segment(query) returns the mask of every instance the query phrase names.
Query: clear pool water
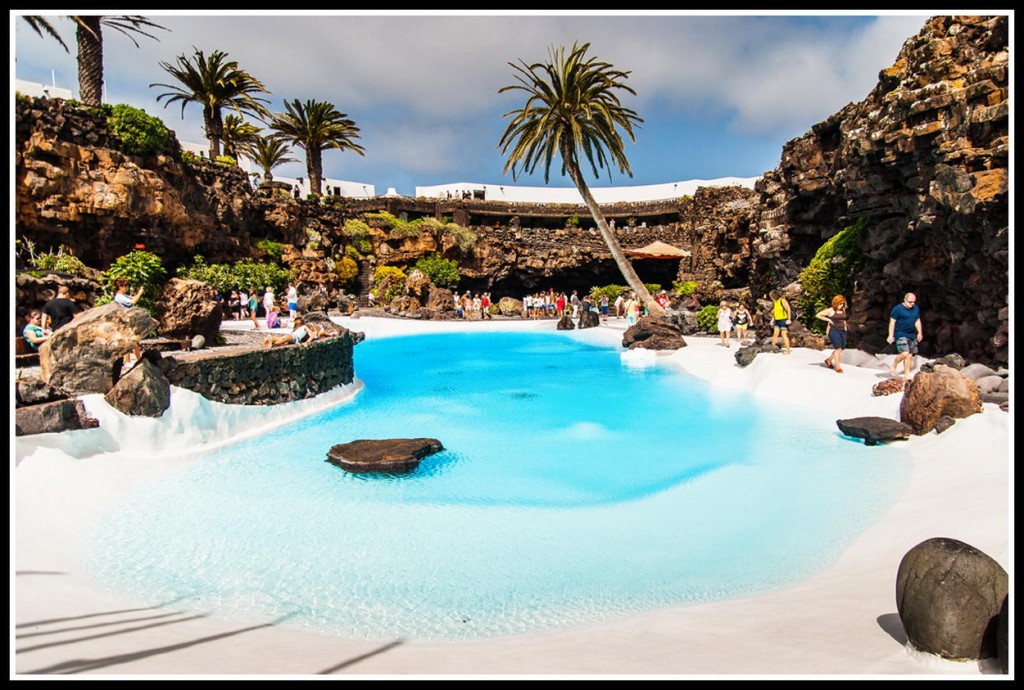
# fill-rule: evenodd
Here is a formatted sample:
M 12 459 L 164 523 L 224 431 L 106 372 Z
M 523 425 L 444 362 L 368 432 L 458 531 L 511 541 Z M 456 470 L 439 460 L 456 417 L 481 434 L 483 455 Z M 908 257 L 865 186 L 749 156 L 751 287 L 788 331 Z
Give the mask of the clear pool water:
M 804 578 L 823 568 L 886 507 L 906 476 L 896 449 L 866 446 L 800 420 L 741 396 L 717 394 L 698 380 L 660 367 L 638 369 L 623 366 L 618 348 L 601 347 L 564 333 L 490 333 L 433 335 L 367 340 L 356 347 L 356 372 L 366 386 L 350 403 L 195 462 L 124 498 L 99 519 L 86 542 L 86 561 L 99 584 L 140 602 L 244 621 L 271 621 L 354 638 L 451 640 L 512 635 L 614 619 L 655 608 L 757 594 Z M 403 476 L 351 475 L 324 460 L 331 446 L 359 438 L 436 437 L 447 450 L 424 460 L 415 473 Z

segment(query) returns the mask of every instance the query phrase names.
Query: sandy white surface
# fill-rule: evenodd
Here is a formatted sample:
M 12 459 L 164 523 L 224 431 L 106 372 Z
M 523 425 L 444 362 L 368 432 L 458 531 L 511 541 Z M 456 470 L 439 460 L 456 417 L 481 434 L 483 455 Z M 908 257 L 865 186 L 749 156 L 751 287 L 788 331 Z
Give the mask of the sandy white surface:
M 909 650 L 895 608 L 895 575 L 902 556 L 915 545 L 932 537 L 955 538 L 982 550 L 1012 574 L 1013 417 L 992 404 L 939 435 L 933 433 L 901 442 L 912 465 L 908 484 L 901 497 L 828 568 L 801 583 L 756 597 L 654 611 L 624 621 L 507 639 L 453 643 L 349 640 L 264 624 L 242 624 L 135 605 L 94 587 L 83 565 L 78 544 L 93 517 L 114 498 L 202 454 L 181 455 L 183 448 L 208 448 L 323 409 L 353 393 L 351 386 L 312 400 L 279 406 L 272 411 L 214 404 L 186 391 L 174 390 L 171 410 L 160 420 L 129 419 L 110 409 L 98 395 L 85 398 L 88 409 L 102 421 L 99 429 L 18 438 L 12 442 L 11 507 L 11 675 L 20 679 L 58 673 L 98 677 L 313 676 L 343 674 L 371 677 L 627 677 L 889 677 L 994 676 L 993 663 L 953 663 Z M 834 433 L 836 419 L 863 416 L 898 418 L 899 396 L 872 397 L 870 388 L 884 377 L 885 363 L 864 355 L 839 374 L 820 366 L 824 353 L 796 348 L 791 355 L 760 354 L 748 368 L 737 367 L 732 349 L 720 348 L 716 338 L 693 337 L 675 354 L 627 353 L 624 366 L 674 366 L 720 387 L 778 400 Z M 456 329 L 554 329 L 554 322 L 426 322 L 367 318 L 339 322 L 370 337 Z M 618 345 L 625 323 L 613 319 L 609 324 L 576 336 Z

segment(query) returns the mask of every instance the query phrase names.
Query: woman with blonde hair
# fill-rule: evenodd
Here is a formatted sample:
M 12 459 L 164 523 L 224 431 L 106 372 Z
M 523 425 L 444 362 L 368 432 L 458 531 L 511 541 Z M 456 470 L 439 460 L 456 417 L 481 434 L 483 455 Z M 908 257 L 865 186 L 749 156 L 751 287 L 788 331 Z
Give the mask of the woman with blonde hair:
M 838 373 L 844 373 L 841 364 L 843 350 L 847 347 L 847 329 L 848 307 L 844 296 L 840 294 L 834 297 L 830 307 L 824 309 L 815 316 L 826 323 L 826 336 L 833 348 L 833 352 L 823 363 Z

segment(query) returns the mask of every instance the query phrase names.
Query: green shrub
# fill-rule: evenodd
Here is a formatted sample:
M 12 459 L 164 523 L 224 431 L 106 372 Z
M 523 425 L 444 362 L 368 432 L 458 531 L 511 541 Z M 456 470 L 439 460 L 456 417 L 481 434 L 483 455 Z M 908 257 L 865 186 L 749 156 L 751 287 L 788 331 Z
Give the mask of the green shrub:
M 48 252 L 31 256 L 28 261 L 36 268 L 42 271 L 53 271 L 77 275 L 86 275 L 87 267 L 78 257 L 74 256 L 70 249 L 62 244 L 56 252 Z
M 177 277 L 184 280 L 197 280 L 205 283 L 214 289 L 224 293 L 231 289 L 242 287 L 237 282 L 228 264 L 220 264 L 206 265 L 204 256 L 196 255 L 192 267 L 179 267 L 176 273 Z
M 256 262 L 247 258 L 234 263 L 231 267 L 231 273 L 233 277 L 234 287 L 248 289 L 263 290 L 269 286 L 273 288 L 276 294 L 282 292 L 287 286 L 293 277 L 290 271 L 276 264 Z
M 107 122 L 111 130 L 121 140 L 121 151 L 130 155 L 147 155 L 160 152 L 166 152 L 169 148 L 171 140 L 171 133 L 160 119 L 149 115 L 141 110 L 125 104 L 118 104 L 111 107 Z
M 803 290 L 797 304 L 799 319 L 815 332 L 824 332 L 825 324 L 814 317 L 818 312 L 831 305 L 832 298 L 839 293 L 851 298 L 856 274 L 863 264 L 864 255 L 859 243 L 860 232 L 868 225 L 868 219 L 860 219 L 855 225 L 845 228 L 824 243 L 818 250 L 806 268 L 801 271 L 798 278 Z
M 282 243 L 263 238 L 256 243 L 257 248 L 276 261 L 280 261 L 284 250 L 284 246 Z
M 159 257 L 149 251 L 135 250 L 116 259 L 107 271 L 103 272 L 100 276 L 99 281 L 109 292 L 107 302 L 116 291 L 116 284 L 122 280 L 126 281 L 131 289 L 145 288 L 137 305 L 153 312 L 156 298 L 166 272 Z
M 344 256 L 335 261 L 334 270 L 344 285 L 349 286 L 358 277 L 359 269 L 357 262 L 348 256 Z
M 415 265 L 416 268 L 424 272 L 435 286 L 442 288 L 451 288 L 457 285 L 461 277 L 459 271 L 458 264 L 453 260 L 445 259 L 436 253 L 430 256 L 419 259 Z
M 478 236 L 466 227 L 453 223 L 444 224 L 444 234 L 450 237 L 455 241 L 456 245 L 462 252 L 466 252 L 474 246 L 478 240 Z
M 625 291 L 628 287 L 612 284 L 611 284 L 600 287 L 591 287 L 590 294 L 599 298 L 604 295 L 607 295 L 610 302 L 614 302 L 617 297 Z
M 713 333 L 718 333 L 717 320 L 719 305 L 715 304 L 709 304 L 701 309 L 696 316 L 697 322 L 702 331 Z
M 229 155 L 220 155 L 213 158 L 213 162 L 217 164 L 226 166 L 231 167 L 237 167 L 237 159 Z
M 690 280 L 692 281 L 673 281 L 673 287 L 676 294 L 681 297 L 688 297 L 696 291 L 698 287 L 698 282 Z
M 375 271 L 372 281 L 372 285 L 375 293 L 379 300 L 385 304 L 389 303 L 404 290 L 405 283 L 407 276 L 401 269 L 391 266 L 379 266 Z
M 182 151 L 181 156 L 182 162 L 188 165 L 195 165 L 198 161 L 202 160 L 202 157 L 196 154 L 189 151 Z

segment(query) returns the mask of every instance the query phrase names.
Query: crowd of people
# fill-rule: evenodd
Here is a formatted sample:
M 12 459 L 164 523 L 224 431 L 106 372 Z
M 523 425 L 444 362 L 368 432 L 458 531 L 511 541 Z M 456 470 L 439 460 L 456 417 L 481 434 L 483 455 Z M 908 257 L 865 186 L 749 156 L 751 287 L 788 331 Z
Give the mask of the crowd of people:
M 225 314 L 237 320 L 252 319 L 254 330 L 261 329 L 258 316 L 262 314 L 266 329 L 292 327 L 290 332 L 263 340 L 266 347 L 313 341 L 322 334 L 299 317 L 299 292 L 296 284 L 290 283 L 283 299 L 278 299 L 273 288 L 268 286 L 260 297 L 258 290 L 230 290 L 227 295 L 217 295 Z M 611 318 L 624 319 L 630 326 L 648 311 L 633 291 L 622 291 L 612 301 L 606 292 L 596 291 L 581 297 L 575 289 L 569 294 L 551 289 L 524 295 L 522 317 L 529 319 L 579 318 L 582 312 L 595 312 L 604 323 Z M 904 377 L 910 376 L 924 334 L 916 294 L 908 292 L 889 312 L 887 342 L 895 348 L 896 356 L 888 370 L 895 377 L 902 364 Z M 71 298 L 68 286 L 57 287 L 56 295 L 41 308 L 27 311 L 21 336 L 30 351 L 35 351 L 59 329 L 72 322 L 84 310 Z M 825 336 L 832 351 L 822 364 L 838 373 L 843 373 L 842 363 L 849 337 L 849 309 L 845 296 L 838 294 L 814 317 L 826 324 Z M 733 334 L 738 342 L 746 341 L 749 328 L 756 326 L 756 316 L 743 301 L 722 299 L 716 313 L 719 345 L 730 348 Z M 791 353 L 789 332 L 794 320 L 794 308 L 781 290 L 772 290 L 766 315 L 771 327 L 771 345 L 776 348 L 781 340 L 783 354 Z M 452 295 L 457 317 L 468 320 L 493 319 L 491 295 L 487 292 L 473 294 L 468 291 Z M 117 280 L 112 301 L 124 307 L 136 307 L 144 291 L 140 286 L 132 295 L 127 280 Z M 696 313 L 701 310 L 698 298 L 693 293 L 680 300 L 676 307 L 686 312 Z M 666 291 L 661 289 L 654 298 L 666 310 L 674 308 Z M 290 323 L 284 323 L 281 316 L 286 310 Z

